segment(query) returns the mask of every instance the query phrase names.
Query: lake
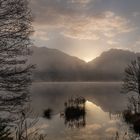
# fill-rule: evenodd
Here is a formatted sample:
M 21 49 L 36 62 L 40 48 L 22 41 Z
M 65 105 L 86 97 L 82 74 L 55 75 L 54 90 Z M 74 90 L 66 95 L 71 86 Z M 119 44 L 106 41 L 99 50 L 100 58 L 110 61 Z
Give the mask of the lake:
M 129 139 L 130 129 L 122 120 L 120 116 L 122 111 L 127 108 L 127 96 L 121 93 L 121 88 L 122 82 L 52 82 L 41 82 L 39 83 L 34 83 L 31 90 L 32 96 L 32 104 L 34 111 L 39 117 L 39 121 L 37 125 L 41 128 L 41 133 L 47 134 L 47 140 L 92 140 L 118 140 Z M 60 116 L 60 113 L 64 111 L 64 103 L 71 98 L 75 98 L 78 97 L 84 97 L 86 100 L 85 105 L 85 109 L 86 115 L 79 120 L 66 120 L 65 116 Z M 43 111 L 48 108 L 53 110 L 51 119 L 47 119 L 43 117 Z

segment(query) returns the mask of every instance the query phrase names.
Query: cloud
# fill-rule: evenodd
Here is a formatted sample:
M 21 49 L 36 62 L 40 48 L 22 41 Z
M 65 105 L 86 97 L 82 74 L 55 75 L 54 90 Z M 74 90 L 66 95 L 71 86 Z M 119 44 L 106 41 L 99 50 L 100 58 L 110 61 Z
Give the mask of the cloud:
M 136 40 L 135 45 L 136 46 L 140 46 L 140 38 Z
M 65 36 L 77 39 L 98 40 L 103 36 L 110 38 L 114 37 L 119 34 L 129 32 L 133 30 L 133 29 L 129 27 L 129 21 L 124 18 L 123 18 L 119 16 L 115 15 L 115 13 L 109 11 L 104 13 L 103 14 L 101 17 L 86 17 L 88 16 L 82 17 L 78 17 L 78 19 L 70 18 L 64 17 L 67 18 L 63 21 L 70 21 L 68 22 L 64 22 L 63 25 L 63 35 L 65 35 Z
M 70 0 L 70 2 L 75 3 L 86 4 L 90 2 L 92 0 Z
M 134 50 L 140 51 L 140 37 L 138 37 L 134 43 L 131 48 L 134 52 Z
M 99 40 L 100 37 L 92 32 L 90 31 L 85 30 L 87 29 L 80 29 L 82 30 L 76 29 L 70 29 L 72 30 L 67 30 L 61 33 L 64 35 L 64 36 L 75 39 L 82 40 Z
M 52 48 L 56 48 L 61 50 L 71 55 L 74 55 L 83 59 L 88 59 L 97 57 L 101 53 L 110 47 L 111 48 L 119 48 L 126 49 L 124 48 L 132 49 L 138 52 L 139 48 L 138 45 L 134 45 L 138 36 L 140 31 L 138 27 L 140 22 L 139 17 L 138 19 L 139 13 L 139 9 L 138 7 L 134 9 L 134 5 L 138 5 L 139 2 L 135 0 L 133 2 L 129 0 L 125 3 L 120 0 L 116 1 L 109 0 L 103 1 L 105 0 L 38 0 L 31 0 L 31 6 L 35 17 L 34 24 L 35 33 L 33 37 L 36 46 L 46 46 Z M 126 6 L 131 7 L 129 8 L 125 8 Z
M 63 6 L 60 6 L 60 3 L 57 2 L 58 1 L 52 2 L 48 0 L 48 4 L 47 2 L 45 2 L 47 7 L 43 7 L 46 6 L 40 5 L 41 6 L 36 14 L 38 15 L 36 23 L 40 25 L 44 25 L 48 26 L 48 28 L 60 29 L 60 33 L 66 37 L 81 40 L 98 40 L 103 36 L 110 38 L 114 37 L 119 34 L 129 32 L 133 29 L 129 27 L 129 21 L 121 16 L 117 16 L 114 12 L 108 11 L 89 16 L 88 13 L 84 12 L 80 12 L 79 8 L 70 6 L 74 4 L 68 4 L 67 0 L 63 3 L 61 3 Z M 89 2 L 89 0 L 71 0 L 71 3 L 77 3 L 80 5 L 82 5 Z M 39 29 L 37 31 L 39 35 L 41 34 L 43 41 L 44 39 L 42 35 L 45 35 L 46 33 L 38 31 Z M 35 2 L 35 0 L 33 5 L 35 5 L 39 3 Z M 84 11 L 85 8 L 80 8 Z M 64 6 L 67 7 L 68 8 L 64 8 Z M 58 4 L 57 6 L 55 5 Z
M 136 17 L 140 16 L 140 12 L 134 12 L 131 14 L 135 17 Z
M 113 40 L 109 40 L 108 39 L 107 44 L 112 46 L 113 45 L 118 45 L 120 43 L 118 42 Z
M 98 12 L 95 10 L 94 14 L 91 14 L 91 12 L 88 7 L 91 1 L 92 0 L 55 0 L 53 1 L 49 0 L 45 1 L 41 0 L 41 1 L 32 0 L 32 6 L 36 15 L 36 24 L 48 26 L 49 28 L 60 29 L 60 33 L 66 37 L 75 39 L 80 40 L 98 40 L 102 37 L 112 38 L 119 34 L 131 32 L 134 29 L 129 25 L 129 21 L 123 17 L 116 15 L 114 12 L 110 11 L 102 11 Z M 46 33 L 44 33 L 40 32 L 41 29 L 36 29 L 37 34 L 41 34 L 41 36 Z M 84 4 L 86 6 L 82 7 L 80 7 Z M 94 4 L 94 1 L 98 1 L 96 0 L 93 1 Z
M 39 30 L 40 31 L 35 32 L 33 36 L 34 40 L 36 37 L 36 39 L 45 40 L 43 41 L 48 41 L 49 39 L 47 36 L 47 31 L 43 31 Z

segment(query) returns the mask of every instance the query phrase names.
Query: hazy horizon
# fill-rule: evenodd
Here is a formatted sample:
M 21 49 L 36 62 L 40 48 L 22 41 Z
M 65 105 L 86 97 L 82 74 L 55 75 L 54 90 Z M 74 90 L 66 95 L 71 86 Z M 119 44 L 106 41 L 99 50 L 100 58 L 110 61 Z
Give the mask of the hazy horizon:
M 94 60 L 102 55 L 103 53 L 108 52 L 112 50 L 124 51 L 132 53 L 140 53 L 140 51 L 136 52 L 132 50 L 126 49 L 125 50 L 120 48 L 109 48 L 109 49 L 102 52 L 94 58 L 89 59 L 91 60 L 86 59 L 88 60 L 85 60 L 75 55 L 73 55 L 68 52 L 66 52 L 60 49 L 48 47 L 49 46 L 33 46 L 38 48 L 42 49 L 40 48 L 45 48 L 55 50 L 57 50 L 65 54 L 70 56 L 75 57 L 85 62 L 86 63 L 88 63 Z

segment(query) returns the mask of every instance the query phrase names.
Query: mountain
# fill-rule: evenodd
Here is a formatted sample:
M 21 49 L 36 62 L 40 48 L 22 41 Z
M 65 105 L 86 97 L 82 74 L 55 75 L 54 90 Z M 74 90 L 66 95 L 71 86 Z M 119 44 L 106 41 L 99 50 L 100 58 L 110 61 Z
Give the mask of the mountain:
M 109 51 L 103 52 L 100 56 L 93 60 L 88 63 L 89 78 L 90 77 L 92 78 L 90 79 L 99 80 L 114 80 L 114 81 L 123 79 L 124 74 L 124 70 L 131 61 L 135 59 L 140 55 L 139 53 L 135 53 L 127 50 L 115 49 L 110 49 Z
M 52 49 L 44 47 L 32 47 L 33 52 L 34 52 L 30 59 L 31 63 L 36 64 L 36 68 L 34 74 L 34 79 L 38 81 L 102 81 L 115 81 L 122 80 L 125 67 L 132 61 L 130 60 L 136 59 L 137 56 L 140 55 L 139 53 L 135 53 L 130 51 L 118 49 L 112 49 L 108 51 L 104 52 L 98 57 L 91 61 L 87 63 L 84 61 L 76 57 L 72 56 L 69 55 L 56 49 Z
M 36 64 L 36 69 L 34 75 L 35 79 L 43 81 L 65 81 L 82 80 L 81 77 L 81 76 L 85 68 L 86 62 L 76 57 L 72 56 L 71 56 L 60 51 L 56 49 L 51 49 L 44 47 L 32 47 L 33 52 L 34 52 L 32 56 L 30 61 L 34 64 Z

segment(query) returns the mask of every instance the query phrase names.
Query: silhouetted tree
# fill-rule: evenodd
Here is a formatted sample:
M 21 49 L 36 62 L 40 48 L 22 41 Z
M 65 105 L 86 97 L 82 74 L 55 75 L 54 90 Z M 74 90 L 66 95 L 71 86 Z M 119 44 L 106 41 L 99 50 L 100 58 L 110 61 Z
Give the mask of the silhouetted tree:
M 123 92 L 127 93 L 132 92 L 138 93 L 140 96 L 140 57 L 138 57 L 137 60 L 132 61 L 125 70 L 125 75 L 123 87 Z
M 20 116 L 17 118 L 20 118 L 16 121 L 15 122 L 15 127 L 14 131 L 15 129 L 13 136 L 14 134 L 14 140 L 44 140 L 46 136 L 46 134 L 42 134 L 41 131 L 42 129 L 39 127 L 37 127 L 38 119 L 38 117 L 32 118 L 30 117 L 33 112 L 31 108 L 30 107 L 29 105 L 26 109 L 25 107 L 24 110 L 23 110 L 16 115 Z
M 28 61 L 27 56 L 31 54 L 31 52 L 29 48 L 31 46 L 31 42 L 29 37 L 33 30 L 32 29 L 31 23 L 32 21 L 32 17 L 31 12 L 28 6 L 28 1 L 26 0 L 0 0 L 0 90 L 3 92 L 0 92 L 0 110 L 9 111 L 12 109 L 15 111 L 21 107 L 28 99 L 29 95 L 28 89 L 31 82 L 31 73 L 33 66 L 34 65 L 29 65 L 27 59 Z
M 129 99 L 134 107 L 134 111 L 136 112 L 137 110 L 139 113 L 140 106 L 139 108 L 140 104 L 140 57 L 138 57 L 137 60 L 132 61 L 125 70 L 125 76 L 123 86 L 123 92 L 126 93 L 131 93 L 129 92 L 137 93 L 138 97 L 136 98 L 133 97 L 133 96 L 130 98 Z
M 138 107 L 138 99 L 136 97 L 132 96 L 133 97 L 129 97 L 128 100 L 130 104 L 128 107 L 128 109 L 132 111 L 133 109 L 135 114 L 136 114 L 138 110 L 137 111 Z

